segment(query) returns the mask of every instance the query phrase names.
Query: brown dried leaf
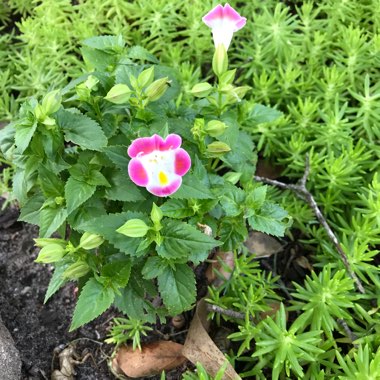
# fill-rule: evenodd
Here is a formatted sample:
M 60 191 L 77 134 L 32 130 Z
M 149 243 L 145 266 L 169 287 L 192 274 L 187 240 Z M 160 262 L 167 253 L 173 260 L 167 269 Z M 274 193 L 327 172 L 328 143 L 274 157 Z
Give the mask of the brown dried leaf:
M 228 363 L 226 370 L 222 379 L 225 380 L 232 380 L 241 379 L 231 365 L 209 336 L 207 332 L 209 325 L 207 318 L 207 309 L 205 299 L 201 299 L 198 303 L 182 352 L 183 355 L 194 364 L 198 362 L 201 363 L 206 370 L 210 375 L 215 376 L 222 365 L 226 362 Z
M 163 371 L 168 371 L 177 367 L 186 362 L 186 358 L 182 354 L 183 345 L 170 341 L 159 341 L 141 345 L 143 350 L 134 350 L 129 346 L 123 346 L 119 348 L 112 363 L 113 370 L 117 373 L 121 372 L 132 378 L 147 377 L 159 374 Z
M 260 158 L 259 157 L 256 167 L 256 175 L 270 179 L 276 179 L 280 177 L 282 172 L 285 168 L 281 166 L 275 166 L 272 164 L 267 160 Z
M 295 262 L 301 267 L 305 269 L 308 269 L 309 271 L 313 271 L 313 267 L 305 256 L 300 256 L 295 259 Z
M 225 252 L 218 250 L 214 254 L 206 271 L 206 277 L 209 284 L 213 284 L 215 287 L 219 286 L 230 278 L 233 271 L 235 265 L 234 260 L 234 255 L 232 251 Z
M 244 244 L 250 252 L 255 254 L 255 256 L 260 258 L 269 257 L 272 255 L 281 251 L 283 247 L 276 239 L 268 235 L 258 231 L 251 231 L 248 238 Z

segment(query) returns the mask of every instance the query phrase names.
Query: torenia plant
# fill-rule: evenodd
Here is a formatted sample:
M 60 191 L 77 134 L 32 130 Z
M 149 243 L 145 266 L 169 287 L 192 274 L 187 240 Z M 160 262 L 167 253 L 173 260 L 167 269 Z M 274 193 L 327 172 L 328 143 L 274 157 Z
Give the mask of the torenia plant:
M 45 302 L 67 281 L 78 281 L 80 291 L 71 326 L 72 330 L 92 320 L 113 305 L 133 320 L 154 321 L 157 315 L 161 317 L 177 314 L 193 307 L 196 300 L 194 267 L 206 259 L 213 248 L 238 251 L 247 236 L 249 227 L 276 235 L 282 235 L 286 227 L 286 212 L 266 198 L 266 187 L 252 183 L 256 158 L 252 141 L 239 127 L 239 118 L 244 116 L 244 95 L 250 88 L 233 86 L 235 70 L 228 70 L 227 50 L 233 33 L 246 22 L 229 5 L 218 7 L 205 16 L 204 21 L 213 28 L 216 45 L 213 66 L 217 79 L 215 84 L 199 83 L 191 91 L 195 98 L 183 103 L 179 78 L 172 68 L 161 66 L 154 56 L 140 46 L 126 48 L 121 36 L 104 36 L 87 39 L 83 42 L 82 55 L 89 71 L 61 90 L 49 92 L 41 99 L 30 98 L 21 108 L 18 120 L 1 131 L 0 146 L 5 156 L 14 166 L 13 194 L 20 204 L 22 221 L 39 225 L 40 236 L 35 243 L 41 249 L 36 262 L 53 264 L 55 270 L 48 288 Z M 160 307 L 153 306 L 152 302 L 159 295 Z M 221 30 L 226 33 L 222 38 L 218 34 Z

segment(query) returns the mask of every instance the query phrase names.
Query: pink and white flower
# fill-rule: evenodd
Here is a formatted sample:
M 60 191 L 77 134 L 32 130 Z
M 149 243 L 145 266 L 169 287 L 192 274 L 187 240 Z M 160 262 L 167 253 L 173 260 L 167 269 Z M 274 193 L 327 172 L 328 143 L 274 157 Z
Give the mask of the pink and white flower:
M 231 42 L 233 34 L 242 28 L 243 28 L 246 23 L 246 17 L 241 17 L 239 13 L 235 10 L 227 3 L 223 6 L 219 4 L 202 18 L 203 22 L 212 29 L 214 43 L 216 48 L 220 44 L 224 45 L 227 51 Z
M 170 195 L 177 191 L 181 185 L 183 176 L 189 171 L 191 164 L 191 160 L 189 155 L 184 149 L 180 148 L 182 141 L 181 137 L 176 134 L 169 134 L 165 140 L 157 134 L 150 137 L 145 137 L 134 140 L 128 149 L 128 154 L 131 158 L 128 167 L 129 176 L 136 185 L 144 187 L 152 194 L 162 197 Z

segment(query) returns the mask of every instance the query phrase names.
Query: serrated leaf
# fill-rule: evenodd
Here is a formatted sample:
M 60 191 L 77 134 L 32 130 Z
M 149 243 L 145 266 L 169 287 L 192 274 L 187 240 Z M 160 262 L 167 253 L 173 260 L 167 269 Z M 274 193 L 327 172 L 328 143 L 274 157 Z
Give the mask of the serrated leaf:
M 130 159 L 128 158 L 127 151 L 128 147 L 124 146 L 120 146 L 119 145 L 115 146 L 109 146 L 103 149 L 103 151 L 112 162 L 119 168 L 126 171 L 127 172 Z
M 107 35 L 103 36 L 98 36 L 92 37 L 85 39 L 82 43 L 83 46 L 86 46 L 90 48 L 105 51 L 119 51 L 123 48 L 125 44 L 122 36 L 120 35 L 116 36 L 110 35 Z
M 10 123 L 0 130 L 0 150 L 4 155 L 6 159 L 11 159 L 11 157 L 10 153 L 14 144 L 15 128 L 15 127 L 14 123 Z
M 86 116 L 80 113 L 73 113 L 64 109 L 58 111 L 56 115 L 58 126 L 64 131 L 65 141 L 69 141 L 74 143 L 85 149 L 94 150 L 98 151 L 107 145 L 107 139 L 103 131 L 98 123 Z
M 40 230 L 40 237 L 50 237 L 54 232 L 58 230 L 65 221 L 67 217 L 67 210 L 62 207 L 55 207 L 55 208 L 47 206 L 43 208 L 40 212 L 40 224 L 39 222 Z
M 181 222 L 169 220 L 165 220 L 163 223 L 164 228 L 160 231 L 163 238 L 163 241 L 161 245 L 157 247 L 157 253 L 162 257 L 172 259 L 183 257 L 183 256 L 188 257 L 192 253 L 202 253 L 222 244 L 218 241 L 217 241 L 211 237 L 201 232 L 191 225 Z
M 23 221 L 32 224 L 39 225 L 40 211 L 41 207 L 42 207 L 45 200 L 44 196 L 40 193 L 36 193 L 30 198 L 28 200 L 24 206 L 22 207 L 21 212 L 19 218 L 20 221 Z
M 247 239 L 248 235 L 248 231 L 246 227 L 245 222 L 239 218 L 235 219 L 229 218 L 223 220 L 220 225 L 219 232 L 219 236 L 223 244 L 222 249 L 225 251 L 231 251 L 240 247 L 243 242 Z
M 285 222 L 282 220 L 288 217 L 288 213 L 282 208 L 279 205 L 266 201 L 263 205 L 261 209 L 253 215 L 248 218 L 248 221 L 252 229 L 275 236 L 284 236 L 285 230 L 289 225 L 289 221 Z
M 93 195 L 96 189 L 96 186 L 87 184 L 87 183 L 78 180 L 72 177 L 70 177 L 66 183 L 65 188 L 65 196 L 68 214 L 70 214 Z
M 266 122 L 272 122 L 276 120 L 281 116 L 282 116 L 282 112 L 281 112 L 277 110 L 260 104 L 256 104 L 250 111 L 248 116 L 250 121 L 252 121 L 257 124 L 263 123 Z
M 50 280 L 47 291 L 46 292 L 44 300 L 44 305 L 51 297 L 51 296 L 55 294 L 68 280 L 64 278 L 63 277 L 62 275 L 69 265 L 70 264 L 64 264 L 66 265 L 57 266 L 55 267 L 54 272 Z
M 129 178 L 127 174 L 122 172 L 118 170 L 119 171 L 114 172 L 111 178 L 110 177 L 111 187 L 105 191 L 106 197 L 111 200 L 115 200 L 127 202 L 135 202 L 145 200 L 145 198 L 142 194 L 140 190 Z
M 158 283 L 159 291 L 163 299 L 164 303 L 167 307 L 171 315 L 179 314 L 186 310 L 189 310 L 193 305 L 196 300 L 196 294 L 195 277 L 191 268 L 186 264 L 177 264 L 174 269 L 171 267 L 167 267 L 158 277 Z
M 194 215 L 194 211 L 190 208 L 187 201 L 186 200 L 176 199 L 170 199 L 164 203 L 160 208 L 164 215 L 165 216 L 176 219 L 181 219 Z
M 242 213 L 245 199 L 245 193 L 243 190 L 236 187 L 232 185 L 226 185 L 227 189 L 226 187 L 224 194 L 220 199 L 220 203 L 227 216 L 234 217 Z
M 156 57 L 149 52 L 149 51 L 142 47 L 137 45 L 130 48 L 127 53 L 127 57 L 132 59 L 137 60 L 147 61 L 153 63 L 158 64 L 159 62 Z
M 75 308 L 71 325 L 69 331 L 72 331 L 85 324 L 91 321 L 100 315 L 110 307 L 115 297 L 114 291 L 110 288 L 106 288 L 102 285 L 94 278 L 90 278 L 83 288 L 80 294 Z
M 32 122 L 29 120 L 25 120 L 22 122 L 18 122 L 20 123 L 15 124 L 16 128 L 15 137 L 15 142 L 17 149 L 17 151 L 21 154 L 25 151 L 29 144 L 35 132 L 37 127 L 37 123 L 36 121 Z
M 40 185 L 42 190 L 46 197 L 53 197 L 62 196 L 63 190 L 63 183 L 59 177 L 45 167 L 45 166 L 41 165 L 38 170 L 39 178 Z
M 131 261 L 126 258 L 122 260 L 115 260 L 103 266 L 102 271 L 102 276 L 111 278 L 113 284 L 115 284 L 119 287 L 125 287 L 128 283 L 130 277 L 131 271 L 131 266 L 132 268 Z
M 214 197 L 209 188 L 201 182 L 197 176 L 193 174 L 188 174 L 183 177 L 183 181 L 181 186 L 178 191 L 171 195 L 172 198 L 179 199 L 210 199 L 214 198 Z
M 144 278 L 148 280 L 153 279 L 157 277 L 162 274 L 165 269 L 168 265 L 167 261 L 162 260 L 160 257 L 149 257 L 146 262 L 142 270 L 142 274 Z

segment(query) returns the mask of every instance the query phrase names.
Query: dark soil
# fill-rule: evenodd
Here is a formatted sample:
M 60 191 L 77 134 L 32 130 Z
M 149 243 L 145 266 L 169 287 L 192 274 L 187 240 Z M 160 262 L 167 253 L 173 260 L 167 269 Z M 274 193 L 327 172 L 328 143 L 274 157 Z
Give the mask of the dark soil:
M 22 380 L 50 379 L 52 368 L 59 369 L 59 364 L 56 355 L 72 341 L 79 357 L 84 357 L 86 353 L 90 353 L 89 358 L 82 364 L 76 366 L 76 380 L 109 380 L 114 378 L 109 372 L 107 366 L 107 357 L 111 352 L 111 347 L 101 343 L 107 333 L 106 329 L 110 315 L 106 313 L 88 325 L 71 333 L 68 332 L 72 314 L 76 301 L 75 284 L 71 283 L 63 288 L 44 305 L 43 300 L 51 276 L 52 268 L 33 263 L 38 253 L 34 246 L 33 238 L 37 236 L 37 228 L 16 221 L 18 214 L 17 210 L 9 210 L 5 213 L 0 214 L 0 295 L 1 315 L 4 323 L 14 338 L 16 346 L 20 352 L 22 360 Z

